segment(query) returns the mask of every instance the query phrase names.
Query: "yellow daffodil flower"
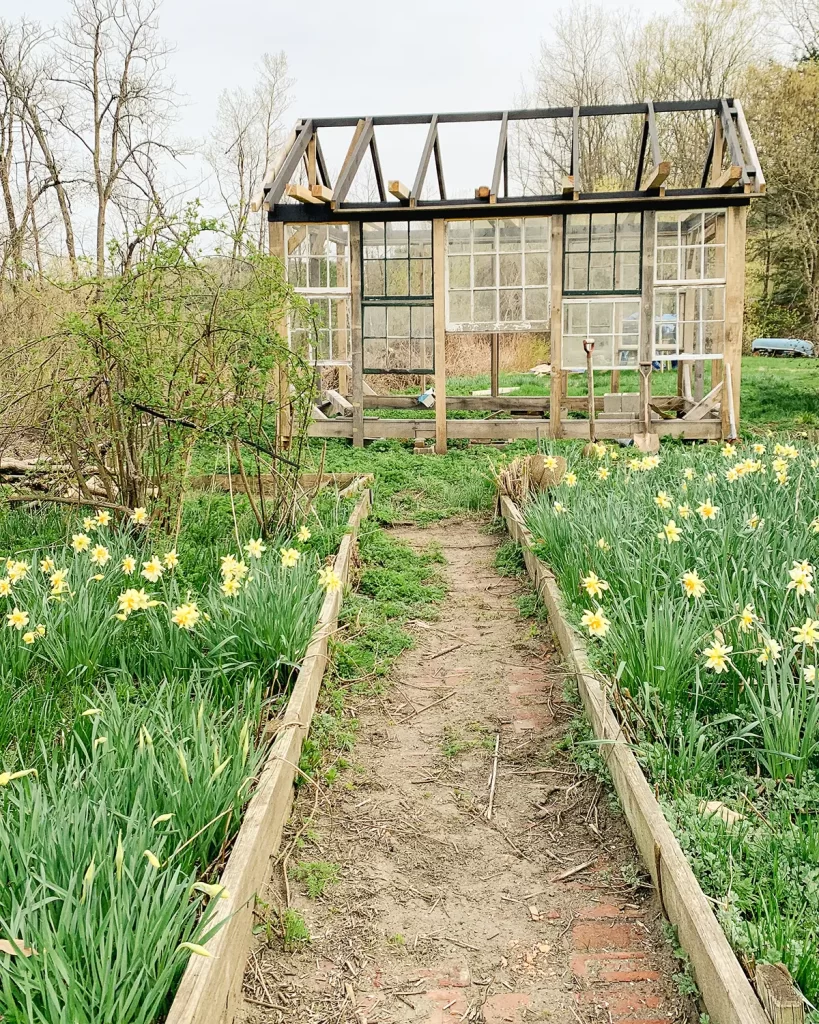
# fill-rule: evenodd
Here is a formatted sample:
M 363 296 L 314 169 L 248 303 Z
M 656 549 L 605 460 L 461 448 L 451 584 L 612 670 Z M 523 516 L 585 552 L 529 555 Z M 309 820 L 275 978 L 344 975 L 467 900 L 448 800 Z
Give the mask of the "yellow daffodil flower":
M 610 622 L 600 607 L 593 611 L 587 610 L 581 618 L 581 624 L 586 627 L 591 636 L 604 637 L 610 628 Z
M 706 590 L 705 584 L 696 570 L 689 570 L 684 573 L 680 579 L 681 584 L 686 596 L 692 599 L 698 599 L 702 597 Z
M 795 591 L 797 596 L 801 597 L 814 592 L 813 581 L 813 568 L 808 562 L 800 562 L 794 561 L 793 567 L 789 572 L 790 579 L 786 589 Z
M 730 443 L 725 443 L 721 450 L 722 456 L 726 458 L 734 456 L 736 453 L 736 446 Z
M 12 592 L 12 585 L 11 581 L 7 578 L 0 578 L 0 596 L 9 596 Z
M 143 567 L 141 574 L 144 578 L 150 582 L 157 582 L 164 572 L 164 568 L 160 560 L 154 556 L 150 560 L 143 563 Z
M 762 649 L 756 660 L 762 664 L 767 664 L 769 661 L 776 662 L 780 656 L 782 651 L 782 646 L 778 641 L 769 637 L 763 639 Z
M 556 457 L 552 455 L 547 455 L 544 460 L 544 467 L 549 470 L 554 470 L 557 468 L 558 464 Z
M 4 772 L 0 773 L 0 787 L 5 787 L 12 781 L 25 777 L 38 775 L 38 771 L 34 768 L 13 772 Z
M 805 666 L 803 675 L 807 683 L 812 683 L 816 682 L 817 670 L 816 666 Z
M 55 562 L 51 557 L 47 557 L 40 560 L 39 567 L 41 573 L 48 574 L 54 571 L 55 567 Z
M 8 568 L 8 577 L 11 583 L 15 584 L 21 581 L 27 577 L 29 569 L 29 565 L 25 562 L 19 561 L 14 561 Z
M 664 491 L 659 491 L 654 499 L 655 504 L 661 509 L 667 509 L 671 507 L 672 502 L 668 494 Z
M 7 617 L 7 623 L 9 627 L 22 631 L 29 623 L 29 614 L 15 606 L 12 612 Z
M 160 869 L 160 861 L 153 852 L 149 850 L 145 850 L 143 855 L 148 861 L 151 866 L 155 869 Z
M 188 941 L 184 941 L 177 946 L 177 950 L 186 950 L 196 955 L 208 958 L 213 954 L 202 945 Z
M 757 620 L 757 617 L 752 604 L 747 604 L 740 614 L 738 622 L 740 630 L 743 632 L 749 632 Z
M 97 527 L 107 527 L 111 521 L 111 512 L 105 509 L 100 509 L 96 511 L 95 520 Z
M 145 525 L 148 521 L 148 514 L 146 508 L 142 507 L 137 507 L 132 510 L 131 518 L 134 523 L 138 525 Z
M 767 450 L 765 445 L 761 443 L 754 443 L 752 447 L 754 453 L 758 455 L 765 455 Z
M 295 567 L 300 557 L 300 552 L 294 548 L 281 548 L 280 551 L 282 568 L 291 568 Z
M 171 570 L 178 566 L 179 560 L 176 550 L 174 549 L 164 554 L 163 558 L 164 566 Z
M 790 627 L 794 635 L 794 642 L 813 647 L 819 639 L 819 620 L 809 618 L 800 626 Z
M 606 551 L 610 550 L 611 546 L 605 538 L 602 537 L 597 539 L 596 546 L 601 550 Z
M 716 639 L 712 646 L 704 650 L 703 653 L 706 658 L 706 667 L 713 670 L 717 675 L 728 671 L 728 659 L 733 650 L 732 645 L 727 645 L 717 640 Z
M 90 545 L 90 539 L 86 534 L 82 533 L 72 535 L 72 539 L 71 546 L 76 553 L 80 553 L 89 549 Z
M 231 576 L 223 580 L 220 586 L 222 593 L 227 596 L 232 597 L 237 596 L 241 589 L 241 582 L 236 578 Z
M 604 591 L 609 590 L 609 583 L 599 578 L 593 571 L 589 571 L 587 575 L 581 579 L 581 587 L 586 590 L 588 596 L 599 598 L 603 596 Z
M 22 637 L 23 642 L 28 645 L 34 645 L 36 638 L 36 633 L 32 631 L 27 631 L 29 632 L 24 633 Z
M 756 530 L 760 528 L 763 524 L 764 520 L 760 518 L 758 514 L 754 512 L 749 518 L 745 524 L 752 530 Z
M 568 513 L 568 508 L 559 501 L 555 501 L 553 504 L 553 508 L 556 514 L 564 514 Z
M 107 548 L 101 545 L 97 545 L 92 548 L 89 558 L 96 565 L 104 566 L 110 560 L 110 554 Z
M 173 623 L 182 629 L 191 630 L 195 627 L 201 617 L 201 613 L 195 602 L 180 604 L 173 612 L 171 618 Z
M 330 567 L 325 567 L 319 570 L 318 576 L 320 586 L 330 593 L 335 592 L 341 589 L 343 584 L 341 578 L 334 568 Z
M 84 531 L 88 532 L 92 532 L 96 530 L 97 526 L 95 519 L 87 516 L 83 518 L 82 524 Z
M 135 557 L 128 555 L 123 557 L 121 564 L 121 571 L 126 575 L 131 575 L 135 572 L 137 563 Z
M 247 542 L 244 548 L 246 554 L 249 558 L 260 559 L 266 550 L 266 547 L 261 538 L 257 539 L 252 539 Z
M 669 543 L 679 542 L 681 538 L 681 532 L 674 520 L 669 520 L 658 534 L 658 539 L 665 540 Z
M 564 481 L 567 487 L 572 488 L 576 486 L 578 480 L 577 476 L 574 472 L 570 471 L 565 474 Z
M 302 525 L 297 534 L 297 538 L 300 542 L 305 543 L 310 540 L 312 535 L 310 530 L 306 525 Z
M 610 474 L 609 468 L 605 467 L 599 467 L 596 473 L 598 479 L 604 480 L 608 478 Z
M 691 514 L 691 508 L 687 503 L 685 504 L 678 505 L 678 513 L 681 519 L 685 519 L 689 518 Z
M 701 503 L 696 510 L 703 520 L 714 520 L 720 511 L 720 508 L 714 505 L 709 501 Z

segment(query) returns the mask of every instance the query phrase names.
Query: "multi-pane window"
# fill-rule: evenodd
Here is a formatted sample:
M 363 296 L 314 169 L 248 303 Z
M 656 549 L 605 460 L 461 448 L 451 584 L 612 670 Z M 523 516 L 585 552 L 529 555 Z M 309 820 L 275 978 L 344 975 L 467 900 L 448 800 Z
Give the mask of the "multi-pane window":
M 616 213 L 566 214 L 564 229 L 564 280 L 563 289 L 565 294 L 589 294 L 640 293 L 642 215 L 638 212 L 620 212 Z
M 362 228 L 362 253 L 363 367 L 365 373 L 433 373 L 434 363 L 432 294 L 432 225 L 430 221 L 394 221 L 383 223 L 363 223 Z
M 654 307 L 654 348 L 653 357 L 657 359 L 689 355 L 720 358 L 723 352 L 725 307 L 725 289 L 723 285 L 709 286 L 694 286 L 655 290 Z
M 547 328 L 549 316 L 549 275 L 550 221 L 549 217 L 528 217 L 479 220 L 450 221 L 447 226 L 447 329 L 453 331 L 542 330 Z
M 638 347 L 640 324 L 640 303 L 638 299 L 608 297 L 606 298 L 566 299 L 563 304 L 563 368 L 569 370 L 584 370 L 586 366 L 586 357 L 583 347 L 584 338 L 594 339 L 593 365 L 597 370 L 618 369 L 636 366 L 638 361 Z
M 306 298 L 315 316 L 305 317 L 295 310 L 290 314 L 289 331 L 290 346 L 308 353 L 311 359 L 321 364 L 334 364 L 350 362 L 349 300 L 350 292 L 349 257 L 349 230 L 346 224 L 323 225 L 287 224 L 285 228 L 285 259 L 287 279 L 297 292 Z
M 726 215 L 724 210 L 712 211 L 661 211 L 657 213 L 656 228 L 656 261 L 655 280 L 659 283 L 692 281 L 725 281 L 725 245 Z
M 366 223 L 362 224 L 363 298 L 410 297 L 432 297 L 432 227 L 430 221 L 395 221 L 384 223 Z
M 433 326 L 433 313 L 431 305 L 390 305 L 364 307 L 363 328 L 364 372 L 385 372 L 430 373 L 434 367 Z

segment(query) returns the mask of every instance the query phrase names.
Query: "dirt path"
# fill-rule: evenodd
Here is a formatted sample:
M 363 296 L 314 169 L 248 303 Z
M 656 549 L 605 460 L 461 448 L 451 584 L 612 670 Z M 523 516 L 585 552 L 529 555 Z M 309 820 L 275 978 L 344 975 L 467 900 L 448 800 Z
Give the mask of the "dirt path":
M 308 897 L 305 883 L 291 877 L 288 898 L 309 925 L 311 943 L 285 952 L 277 925 L 261 936 L 245 975 L 244 1020 L 250 1024 L 384 1024 L 535 1021 L 649 1024 L 696 1020 L 671 977 L 679 968 L 660 935 L 657 901 L 641 881 L 631 838 L 605 787 L 555 748 L 577 712 L 563 700 L 564 676 L 548 631 L 521 617 L 513 598 L 527 591 L 523 584 L 498 576 L 493 567 L 498 541 L 469 522 L 422 530 L 402 530 L 399 535 L 418 548 L 437 540 L 445 557 L 449 591 L 437 623 L 417 626 L 417 647 L 399 658 L 387 693 L 362 705 L 353 766 L 321 801 L 290 862 L 338 865 L 337 876 L 316 899 Z M 304 788 L 289 829 L 292 837 L 313 810 L 313 794 Z M 499 734 L 499 756 L 492 818 L 485 817 L 495 742 Z M 267 897 L 270 907 L 284 906 L 286 897 L 279 866 Z M 335 869 L 307 869 L 307 881 L 316 886 L 315 876 Z

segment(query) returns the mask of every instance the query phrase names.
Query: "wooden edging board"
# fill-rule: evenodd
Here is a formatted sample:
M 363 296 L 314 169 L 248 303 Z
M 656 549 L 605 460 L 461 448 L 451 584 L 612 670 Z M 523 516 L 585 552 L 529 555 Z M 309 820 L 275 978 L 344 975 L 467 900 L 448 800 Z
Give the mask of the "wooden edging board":
M 517 506 L 507 496 L 501 496 L 501 511 L 511 538 L 521 545 L 528 572 L 547 609 L 549 620 L 571 672 L 575 674 L 583 704 L 611 776 L 644 864 L 648 869 L 668 919 L 677 928 L 680 944 L 689 956 L 693 972 L 707 1010 L 714 1024 L 771 1024 L 769 1019 L 742 969 L 652 791 L 608 701 L 606 694 L 590 664 L 584 643 L 566 618 L 563 599 L 553 574 L 532 550 L 532 537 Z
M 309 730 L 327 660 L 328 639 L 336 627 L 344 589 L 326 593 L 321 611 L 278 731 L 245 814 L 222 877 L 228 898 L 219 900 L 213 923 L 225 922 L 206 945 L 211 957 L 191 956 L 166 1020 L 166 1024 L 231 1024 L 241 995 L 242 979 L 252 939 L 253 910 L 255 897 L 268 877 L 271 858 L 278 850 L 284 825 L 288 820 L 294 797 L 294 782 L 303 742 Z M 371 507 L 371 493 L 367 489 L 355 505 L 334 561 L 334 569 L 346 584 L 360 524 Z

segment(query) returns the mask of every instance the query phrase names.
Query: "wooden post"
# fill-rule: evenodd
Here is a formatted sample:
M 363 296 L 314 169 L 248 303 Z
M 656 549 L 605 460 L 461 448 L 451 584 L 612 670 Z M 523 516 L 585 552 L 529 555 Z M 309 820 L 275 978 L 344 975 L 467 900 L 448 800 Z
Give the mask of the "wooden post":
M 291 434 L 291 410 L 290 406 L 288 370 L 287 363 L 279 362 L 277 370 L 276 382 L 277 414 L 277 436 L 279 444 L 283 447 L 289 446 Z M 283 272 L 286 264 L 285 257 L 284 226 L 283 222 L 268 222 L 268 238 L 269 254 L 281 260 Z M 276 329 L 286 343 L 288 338 L 288 325 L 286 315 L 284 320 L 276 324 Z
M 741 384 L 745 278 L 745 250 L 747 206 L 728 207 L 726 231 L 726 263 L 724 364 L 730 367 L 730 382 L 732 404 L 737 426 L 741 422 L 740 401 L 740 388 Z M 726 375 L 721 412 L 723 437 L 732 436 L 729 412 L 731 405 L 727 399 L 729 379 Z
M 610 393 L 614 394 L 619 393 L 620 387 L 620 370 L 611 370 Z
M 446 372 L 445 341 L 446 336 L 445 289 L 445 266 L 446 222 L 442 219 L 433 220 L 433 304 L 434 350 L 435 410 L 435 450 L 437 454 L 446 454 L 447 449 Z
M 490 357 L 490 395 L 497 398 L 499 394 L 499 334 L 495 332 L 490 335 L 490 346 L 491 350 Z
M 340 364 L 338 367 L 338 376 L 339 380 L 338 387 L 339 392 L 345 397 L 349 397 L 350 376 L 349 367 L 347 364 Z
M 564 393 L 564 376 L 562 372 L 562 303 L 563 281 L 563 215 L 553 215 L 551 219 L 550 288 L 551 310 L 551 366 L 550 389 L 550 433 L 553 438 L 561 437 L 561 410 Z
M 350 312 L 351 344 L 351 372 L 352 436 L 353 446 L 364 447 L 363 369 L 361 258 L 361 222 L 354 221 L 349 224 L 350 240 L 350 283 L 351 289 Z
M 593 359 L 593 345 L 586 352 L 587 374 L 588 408 L 590 440 L 593 444 L 596 440 L 595 435 L 595 403 L 594 382 Z
M 782 964 L 758 963 L 755 968 L 754 979 L 759 997 L 773 1024 L 804 1024 L 804 1000 L 794 984 L 786 967 Z
M 338 302 L 337 312 L 338 320 L 336 327 L 338 333 L 339 327 L 345 334 L 348 329 L 348 300 L 342 297 Z M 348 364 L 338 364 L 338 391 L 345 397 L 349 397 L 349 368 Z M 340 358 L 349 359 L 349 353 L 346 349 L 342 352 L 339 352 L 336 345 L 333 345 L 332 356 L 336 359 Z
M 642 423 L 642 432 L 646 435 L 651 434 L 651 412 L 650 408 L 654 318 L 655 233 L 656 213 L 652 209 L 643 212 L 643 226 L 642 233 L 643 243 L 642 266 L 640 330 L 638 354 L 640 373 L 640 399 L 639 404 Z

